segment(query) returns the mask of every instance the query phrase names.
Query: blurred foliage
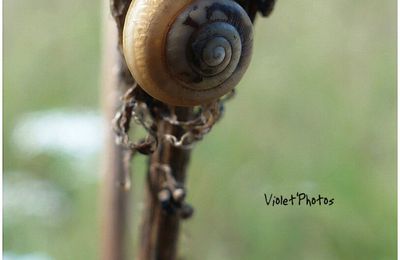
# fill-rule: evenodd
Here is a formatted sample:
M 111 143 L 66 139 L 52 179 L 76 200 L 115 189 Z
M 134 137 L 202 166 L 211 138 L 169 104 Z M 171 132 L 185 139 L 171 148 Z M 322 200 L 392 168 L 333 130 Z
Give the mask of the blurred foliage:
M 189 173 L 189 201 L 195 206 L 196 214 L 190 221 L 184 223 L 180 251 L 188 259 L 395 259 L 396 253 L 396 1 L 357 1 L 338 0 L 330 1 L 302 0 L 298 1 L 278 1 L 274 12 L 269 19 L 257 19 L 255 29 L 255 45 L 252 63 L 238 90 L 236 98 L 227 105 L 225 117 L 194 150 Z M 100 177 L 89 183 L 83 176 L 99 173 L 98 157 L 85 159 L 83 168 L 73 167 L 75 158 L 50 152 L 33 155 L 16 147 L 13 134 L 17 122 L 27 113 L 58 109 L 71 109 L 76 111 L 99 110 L 99 79 L 101 55 L 101 1 L 5 0 L 4 8 L 4 187 L 30 179 L 49 182 L 66 196 L 61 206 L 69 209 L 65 216 L 51 215 L 44 219 L 30 216 L 18 217 L 5 209 L 4 236 L 4 251 L 23 255 L 33 252 L 43 252 L 54 259 L 98 259 L 100 228 L 99 199 Z M 335 205 L 328 207 L 266 207 L 263 193 L 290 195 L 298 191 L 335 198 Z M 135 196 L 134 213 L 135 225 L 132 232 L 137 235 L 144 179 L 145 157 L 135 158 L 134 192 Z M 61 218 L 49 225 L 51 218 Z M 5 203 L 10 199 L 5 193 Z

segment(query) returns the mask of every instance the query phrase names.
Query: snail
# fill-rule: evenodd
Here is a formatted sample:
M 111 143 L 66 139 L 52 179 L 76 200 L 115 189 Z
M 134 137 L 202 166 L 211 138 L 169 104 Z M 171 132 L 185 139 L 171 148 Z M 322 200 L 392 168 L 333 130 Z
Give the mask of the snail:
M 252 51 L 253 38 L 252 23 L 245 10 L 238 4 L 231 0 L 135 0 L 130 6 L 125 21 L 123 32 L 123 51 L 128 68 L 142 89 L 153 97 L 168 104 L 178 106 L 194 106 L 208 103 L 218 99 L 233 89 L 241 79 L 249 64 Z

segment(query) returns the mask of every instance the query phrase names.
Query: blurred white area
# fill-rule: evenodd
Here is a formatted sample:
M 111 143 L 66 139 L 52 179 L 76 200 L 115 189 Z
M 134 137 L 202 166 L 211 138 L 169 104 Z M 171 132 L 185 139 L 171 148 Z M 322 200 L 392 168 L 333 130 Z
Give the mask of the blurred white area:
M 42 253 L 32 253 L 21 255 L 16 254 L 11 252 L 4 252 L 3 256 L 3 260 L 52 260 L 52 258 Z
M 35 179 L 29 177 L 29 173 L 8 172 L 4 174 L 3 183 L 3 214 L 4 219 L 7 224 L 17 224 L 24 221 L 28 218 L 31 220 L 37 220 L 46 225 L 56 225 L 65 220 L 69 215 L 71 210 L 71 206 L 67 197 L 62 191 L 52 183 L 48 181 Z
M 29 113 L 24 115 L 17 123 L 15 127 L 12 139 L 19 150 L 24 153 L 24 156 L 35 155 L 42 153 L 60 153 L 80 159 L 84 159 L 98 152 L 103 142 L 104 133 L 103 132 L 103 123 L 100 114 L 92 111 L 69 111 L 52 110 L 48 111 Z

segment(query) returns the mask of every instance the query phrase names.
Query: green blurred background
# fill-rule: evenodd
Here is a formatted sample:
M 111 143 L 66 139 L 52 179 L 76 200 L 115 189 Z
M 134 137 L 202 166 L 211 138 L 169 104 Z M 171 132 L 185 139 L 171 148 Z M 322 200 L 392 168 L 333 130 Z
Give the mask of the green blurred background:
M 193 151 L 188 182 L 189 192 L 188 201 L 196 207 L 195 217 L 184 223 L 180 244 L 181 255 L 189 259 L 396 259 L 396 1 L 301 0 L 289 1 L 280 0 L 270 19 L 257 19 L 255 30 L 255 48 L 251 66 L 238 87 L 238 95 L 226 107 L 225 116 Z M 101 182 L 99 159 L 102 145 L 104 124 L 100 112 L 100 85 L 102 1 L 5 0 L 4 5 L 4 172 L 3 179 L 4 255 L 7 260 L 99 259 L 100 211 L 99 189 Z M 335 198 L 335 205 L 328 207 L 267 207 L 263 193 L 290 195 L 300 191 L 315 196 L 321 195 Z M 137 236 L 144 180 L 145 157 L 137 157 L 134 162 L 134 217 L 136 225 L 131 230 Z

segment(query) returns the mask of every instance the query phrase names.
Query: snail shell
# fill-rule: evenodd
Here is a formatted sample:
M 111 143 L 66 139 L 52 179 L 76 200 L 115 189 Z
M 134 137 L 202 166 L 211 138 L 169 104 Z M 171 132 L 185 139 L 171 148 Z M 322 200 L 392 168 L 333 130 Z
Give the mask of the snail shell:
M 203 104 L 217 99 L 230 91 L 241 79 L 249 64 L 251 56 L 253 39 L 252 24 L 247 14 L 238 4 L 231 0 L 136 0 L 131 4 L 126 17 L 123 34 L 123 49 L 126 61 L 129 69 L 140 86 L 151 96 L 168 104 L 180 106 L 190 106 Z

